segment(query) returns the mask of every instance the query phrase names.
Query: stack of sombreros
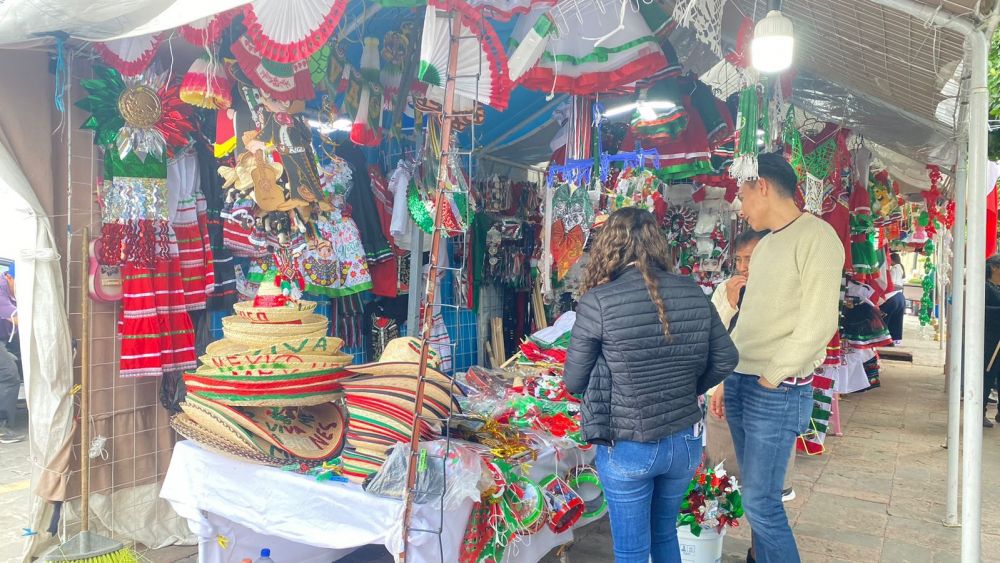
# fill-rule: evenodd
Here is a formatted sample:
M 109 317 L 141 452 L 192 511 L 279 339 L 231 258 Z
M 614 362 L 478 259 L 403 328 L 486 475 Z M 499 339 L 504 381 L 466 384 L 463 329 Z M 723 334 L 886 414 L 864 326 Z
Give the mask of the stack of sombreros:
M 235 315 L 223 319 L 224 338 L 209 345 L 198 369 L 183 375 L 188 394 L 172 424 L 179 433 L 217 451 L 277 466 L 295 462 L 319 463 L 339 455 L 346 440 L 347 414 L 341 382 L 355 374 L 344 369 L 352 357 L 341 353 L 342 340 L 327 336 L 328 322 L 325 317 L 314 313 L 315 303 L 289 298 L 272 279 L 262 283 L 254 300 L 235 304 Z
M 342 382 L 350 415 L 347 436 L 348 448 L 342 456 L 345 477 L 360 482 L 377 471 L 385 460 L 389 449 L 398 442 L 408 443 L 411 437 L 416 406 L 421 341 L 408 336 L 390 341 L 377 362 L 346 367 L 354 375 Z M 461 412 L 455 395 L 462 391 L 453 384 L 450 378 L 438 370 L 441 358 L 432 350 L 428 359 L 420 431 L 421 439 L 432 440 L 441 436 L 448 416 Z

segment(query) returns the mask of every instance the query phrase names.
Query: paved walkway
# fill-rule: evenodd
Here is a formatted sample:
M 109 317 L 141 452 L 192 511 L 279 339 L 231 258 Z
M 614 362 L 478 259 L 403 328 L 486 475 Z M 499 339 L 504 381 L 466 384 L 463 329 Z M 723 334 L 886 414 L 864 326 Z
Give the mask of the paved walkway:
M 881 389 L 842 398 L 841 409 L 845 436 L 828 438 L 826 455 L 798 457 L 793 484 L 798 497 L 786 506 L 805 562 L 934 562 L 959 561 L 960 530 L 943 527 L 947 453 L 943 446 L 947 422 L 947 403 L 942 372 L 943 356 L 936 342 L 918 338 L 918 329 L 909 323 L 905 349 L 914 352 L 914 363 L 884 362 Z M 27 447 L 20 444 L 0 447 L 0 561 L 12 560 L 19 552 L 20 529 L 27 520 Z M 1000 468 L 1000 428 L 984 429 L 983 544 L 984 560 L 1000 560 L 1000 476 L 995 468 Z M 572 563 L 606 563 L 612 561 L 609 529 L 606 519 L 582 530 L 568 554 Z M 726 537 L 724 563 L 743 562 L 748 545 L 749 529 L 741 526 Z M 145 560 L 167 563 L 196 561 L 189 547 L 144 552 Z M 379 563 L 392 560 L 372 548 L 350 558 L 350 563 Z M 545 561 L 559 560 L 552 554 Z

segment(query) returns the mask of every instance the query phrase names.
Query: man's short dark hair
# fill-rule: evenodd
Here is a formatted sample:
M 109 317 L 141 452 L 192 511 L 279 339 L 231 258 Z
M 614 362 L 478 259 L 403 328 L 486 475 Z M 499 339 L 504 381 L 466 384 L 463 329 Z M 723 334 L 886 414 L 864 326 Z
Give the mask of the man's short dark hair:
M 989 257 L 986 261 L 986 276 L 990 277 L 995 270 L 1000 269 L 1000 254 L 996 254 Z
M 771 231 L 767 230 L 755 231 L 751 229 L 747 229 L 741 233 L 734 239 L 732 248 L 734 250 L 738 250 L 747 246 L 752 243 L 756 243 Z
M 764 153 L 758 156 L 758 176 L 765 179 L 771 184 L 785 197 L 794 199 L 797 189 L 798 178 L 792 166 L 788 163 L 780 152 Z

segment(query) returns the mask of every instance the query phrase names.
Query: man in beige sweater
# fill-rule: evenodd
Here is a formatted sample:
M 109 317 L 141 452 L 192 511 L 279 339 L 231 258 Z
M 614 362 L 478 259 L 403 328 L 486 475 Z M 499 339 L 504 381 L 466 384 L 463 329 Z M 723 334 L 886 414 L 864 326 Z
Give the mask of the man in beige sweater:
M 715 416 L 727 417 L 743 482 L 743 503 L 751 525 L 754 554 L 748 554 L 748 561 L 795 563 L 800 561 L 797 548 L 781 499 L 785 471 L 796 436 L 807 429 L 813 406 L 811 382 L 814 370 L 822 364 L 828 342 L 838 328 L 839 292 L 844 256 L 843 246 L 832 228 L 821 219 L 800 211 L 794 201 L 797 179 L 793 169 L 779 154 L 765 154 L 758 157 L 758 179 L 741 184 L 739 194 L 743 214 L 752 229 L 772 231 L 756 246 L 749 265 L 754 275 L 749 277 L 732 337 L 741 355 L 735 373 L 726 380 L 722 394 L 716 391 L 709 406 Z

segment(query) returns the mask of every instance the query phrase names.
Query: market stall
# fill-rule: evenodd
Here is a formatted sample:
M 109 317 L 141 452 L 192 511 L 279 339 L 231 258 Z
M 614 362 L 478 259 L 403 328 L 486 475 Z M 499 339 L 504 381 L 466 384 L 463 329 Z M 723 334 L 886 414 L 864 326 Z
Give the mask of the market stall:
M 836 420 L 838 395 L 878 388 L 879 348 L 893 345 L 878 308 L 894 290 L 888 253 L 904 248 L 921 254 L 920 322 L 939 329 L 944 234 L 955 222 L 949 159 L 927 156 L 917 171 L 891 149 L 914 141 L 869 137 L 867 125 L 821 111 L 815 78 L 759 74 L 749 64 L 753 19 L 723 3 L 661 3 L 433 0 L 429 2 L 284 2 L 260 0 L 180 16 L 176 5 L 124 35 L 98 25 L 76 37 L 103 40 L 77 46 L 60 35 L 52 67 L 60 79 L 75 83 L 70 126 L 93 132 L 93 173 L 77 180 L 95 188 L 91 215 L 96 237 L 89 249 L 91 298 L 114 313 L 113 350 L 101 352 L 118 380 L 157 381 L 153 432 L 172 433 L 159 494 L 187 522 L 204 561 L 233 561 L 269 546 L 286 560 L 334 560 L 363 545 L 378 544 L 417 561 L 537 560 L 603 514 L 601 486 L 579 433 L 579 400 L 561 387 L 561 371 L 590 242 L 609 214 L 623 207 L 646 208 L 669 238 L 671 265 L 710 293 L 734 273 L 732 241 L 747 228 L 735 197 L 740 181 L 754 177 L 759 153 L 781 151 L 797 170 L 800 208 L 831 223 L 845 247 L 841 326 L 816 377 L 812 430 L 799 440 L 799 449 L 818 456 Z M 689 505 L 677 524 L 720 533 L 739 519 L 740 510 L 707 520 Z M 91 57 L 67 72 L 65 58 L 75 48 Z M 119 435 L 112 402 L 104 433 Z M 720 493 L 739 494 L 735 479 Z

